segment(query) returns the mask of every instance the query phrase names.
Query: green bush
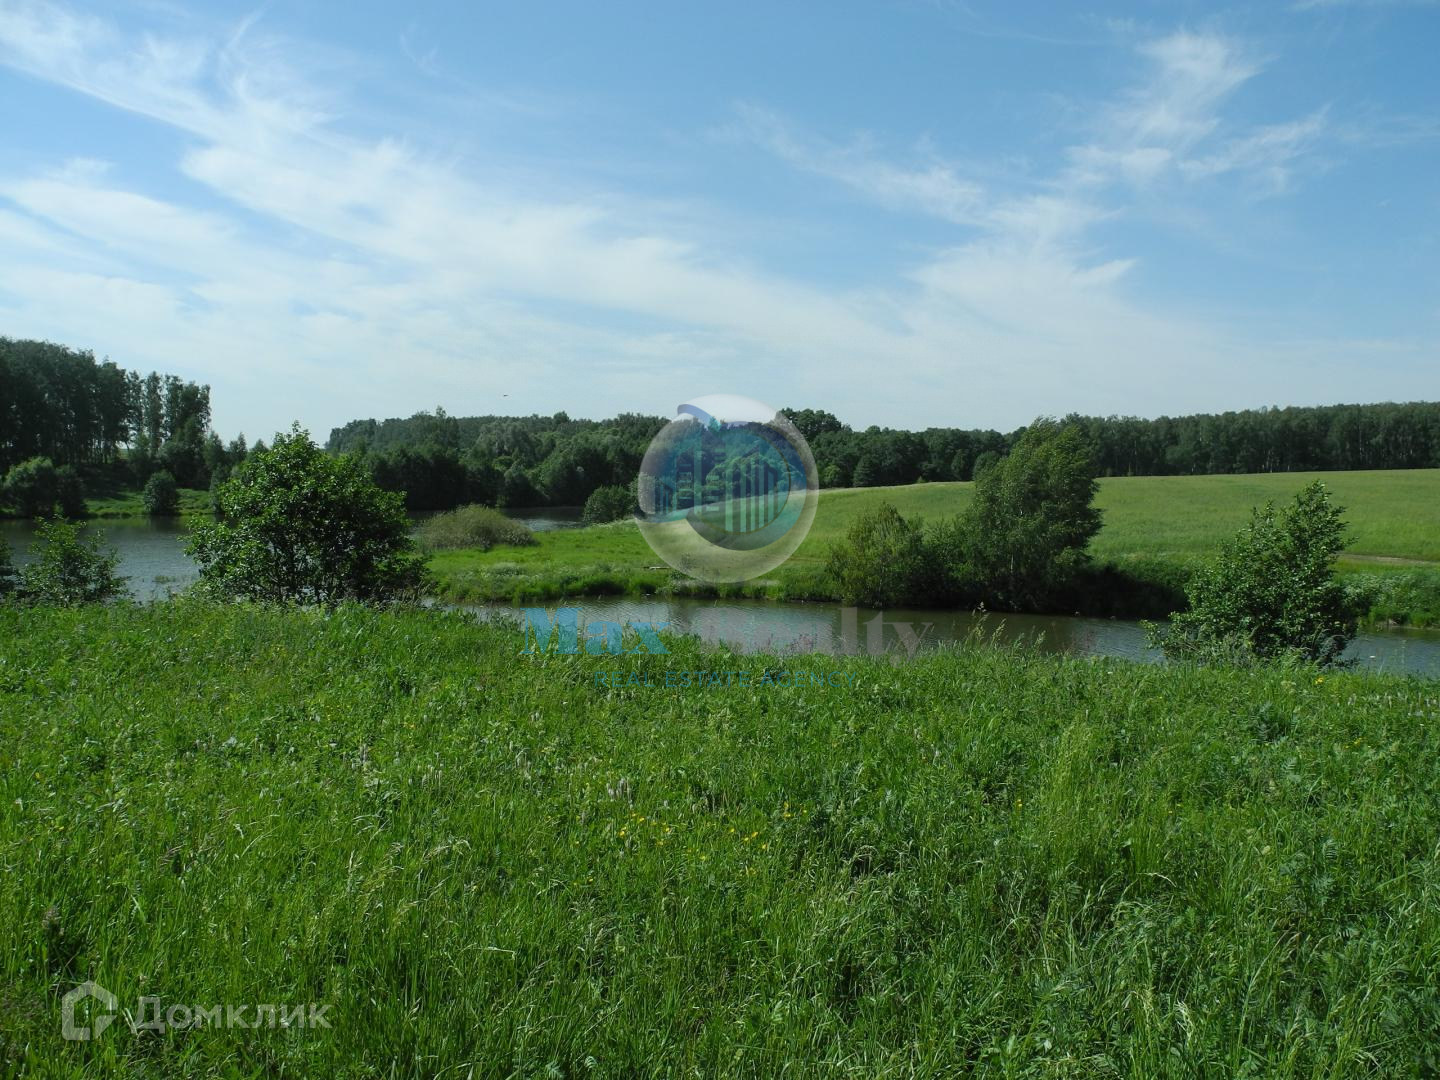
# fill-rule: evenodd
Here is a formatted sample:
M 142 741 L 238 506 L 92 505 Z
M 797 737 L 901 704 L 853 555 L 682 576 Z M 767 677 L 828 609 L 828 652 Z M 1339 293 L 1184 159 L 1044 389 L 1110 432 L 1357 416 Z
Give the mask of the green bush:
M 34 560 L 22 568 L 19 574 L 18 591 L 22 598 L 30 603 L 65 605 L 100 602 L 117 597 L 125 592 L 124 579 L 115 573 L 119 559 L 113 549 L 101 549 L 103 535 L 97 532 L 84 536 L 85 526 L 58 519 L 37 522 Z
M 494 508 L 473 504 L 432 516 L 420 526 L 417 535 L 420 546 L 427 551 L 466 549 L 488 550 L 500 544 L 519 546 L 534 545 L 536 541 L 532 531 L 522 523 L 509 518 Z
M 1324 485 L 1317 481 L 1300 490 L 1291 506 L 1278 511 L 1272 502 L 1253 512 L 1251 522 L 1223 546 L 1217 558 L 1199 570 L 1188 586 L 1189 610 L 1174 616 L 1168 628 L 1150 627 L 1151 640 L 1173 658 L 1210 662 L 1263 661 L 1290 658 L 1326 665 L 1335 663 L 1354 634 L 1355 620 L 1344 590 L 1334 574 L 1334 561 L 1344 546 L 1343 509 L 1333 504 Z
M 1010 454 L 985 466 L 978 475 L 974 499 L 962 514 L 938 522 L 927 529 L 921 521 L 907 522 L 894 506 L 886 503 L 860 517 L 843 540 L 832 547 L 826 569 L 843 601 L 876 606 L 910 603 L 922 605 L 982 603 L 994 609 L 1023 611 L 1062 608 L 1092 582 L 1079 580 L 1090 564 L 1086 547 L 1100 526 L 1100 512 L 1092 505 L 1096 486 L 1094 465 L 1077 429 L 1040 419 L 1027 430 Z
M 607 485 L 596 489 L 585 502 L 582 514 L 582 522 L 587 525 L 603 524 L 632 517 L 636 507 L 636 498 L 631 488 L 621 485 Z
M 83 517 L 87 514 L 83 484 L 74 468 L 68 465 L 57 468 L 48 457 L 34 457 L 13 466 L 6 475 L 3 485 L 3 501 L 22 517 L 37 518 L 57 514 L 71 519 Z
M 1418 568 L 1412 570 L 1378 573 L 1359 573 L 1346 576 L 1344 583 L 1348 610 L 1368 624 L 1388 624 L 1430 627 L 1440 626 L 1440 571 Z
M 58 473 L 52 461 L 44 457 L 34 457 L 14 465 L 6 474 L 3 486 L 3 497 L 6 504 L 22 517 L 40 517 L 53 513 L 59 498 L 59 482 Z
M 842 540 L 831 546 L 826 569 L 844 602 L 876 607 L 907 604 L 921 600 L 931 571 L 931 559 L 927 551 L 923 522 L 908 522 L 890 502 L 883 502 L 859 516 Z
M 176 516 L 179 511 L 179 491 L 174 477 L 169 471 L 161 470 L 152 474 L 147 481 L 143 490 L 142 499 L 147 514 L 154 516 Z
M 413 598 L 425 584 L 424 562 L 415 552 L 401 494 L 379 490 L 358 455 L 326 455 L 297 424 L 289 435 L 278 435 L 270 449 L 256 449 L 216 493 L 216 521 L 200 524 L 194 529 L 187 549 L 199 565 L 202 590 L 220 598 L 333 605 L 349 600 L 368 602 Z
M 1101 512 L 1092 505 L 1097 486 L 1095 464 L 1078 428 L 1042 418 L 1030 426 L 1007 456 L 983 467 L 977 464 L 974 500 L 957 522 L 943 530 L 936 541 L 946 552 L 951 590 L 959 600 L 981 600 L 989 607 L 1004 610 L 1045 610 L 1056 605 L 1079 571 L 1089 564 L 1088 544 L 1101 527 Z

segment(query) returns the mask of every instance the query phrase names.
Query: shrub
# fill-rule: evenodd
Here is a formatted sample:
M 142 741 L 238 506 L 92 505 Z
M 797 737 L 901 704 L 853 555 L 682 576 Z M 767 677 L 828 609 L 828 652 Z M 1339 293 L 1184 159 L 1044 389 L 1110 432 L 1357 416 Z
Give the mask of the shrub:
M 14 465 L 6 475 L 3 487 L 4 501 L 23 517 L 38 517 L 50 515 L 54 512 L 60 493 L 59 475 L 51 459 L 43 457 L 34 457 Z
M 145 484 L 142 497 L 146 512 L 152 516 L 175 516 L 179 511 L 179 491 L 173 475 L 167 471 L 161 470 L 152 474 Z
M 873 605 L 904 603 L 985 604 L 1001 610 L 1036 610 L 1072 601 L 1088 584 L 1079 575 L 1090 566 L 1086 546 L 1100 527 L 1100 512 L 1091 505 L 1096 488 L 1094 464 L 1077 428 L 1039 419 L 1026 431 L 1010 454 L 986 464 L 978 473 L 975 498 L 965 512 L 925 528 L 920 521 L 908 522 L 888 502 L 862 516 L 832 551 L 826 569 L 843 600 Z
M 1197 572 L 1187 589 L 1190 610 L 1174 616 L 1168 628 L 1150 627 L 1151 639 L 1173 658 L 1225 662 L 1237 660 L 1262 661 L 1291 658 L 1327 665 L 1335 663 L 1354 634 L 1355 622 L 1344 589 L 1334 576 L 1334 560 L 1345 544 L 1342 509 L 1331 502 L 1325 485 L 1317 481 L 1300 490 L 1291 506 L 1278 511 L 1272 502 L 1253 512 L 1251 522 L 1223 546 L 1217 558 Z
M 278 435 L 271 449 L 256 449 L 216 493 L 216 520 L 194 528 L 187 548 L 199 565 L 202 589 L 222 598 L 335 605 L 347 600 L 382 601 L 416 596 L 425 582 L 423 562 L 415 552 L 401 495 L 379 489 L 357 455 L 329 456 L 297 425 L 289 435 Z
M 1344 584 L 1348 609 L 1367 623 L 1406 625 L 1417 627 L 1440 627 L 1440 571 L 1417 568 L 1409 570 L 1347 574 Z
M 506 516 L 494 508 L 473 504 L 435 515 L 422 524 L 418 531 L 418 538 L 421 548 L 430 551 L 475 548 L 486 550 L 500 544 L 524 546 L 536 543 L 534 535 L 527 526 Z
M 979 599 L 994 608 L 1019 611 L 1043 609 L 1056 603 L 1089 560 L 1086 548 L 1101 526 L 1101 512 L 1092 505 L 1097 486 L 1094 463 L 1078 428 L 1040 419 L 1030 426 L 1008 455 L 982 467 L 977 460 L 974 500 L 959 519 L 938 531 L 936 541 L 948 566 L 948 592 L 958 599 Z
M 34 560 L 20 570 L 18 592 L 23 599 L 32 603 L 72 605 L 109 600 L 125 592 L 124 579 L 115 573 L 119 559 L 113 549 L 101 549 L 103 536 L 98 532 L 83 536 L 85 526 L 58 519 L 37 522 Z
M 603 524 L 632 517 L 636 507 L 636 498 L 631 488 L 623 485 L 607 485 L 596 489 L 585 502 L 582 514 L 582 522 L 587 525 Z
M 923 597 L 931 565 L 922 522 L 908 522 L 891 503 L 883 502 L 861 515 L 849 529 L 844 539 L 832 545 L 827 563 L 827 571 L 843 601 L 877 607 L 915 602 Z

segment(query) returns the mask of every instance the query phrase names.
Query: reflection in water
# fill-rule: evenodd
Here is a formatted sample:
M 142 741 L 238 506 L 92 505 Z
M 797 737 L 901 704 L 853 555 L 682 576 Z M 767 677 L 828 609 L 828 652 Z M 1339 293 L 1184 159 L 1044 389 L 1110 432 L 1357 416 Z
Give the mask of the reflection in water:
M 118 573 L 127 579 L 126 584 L 132 595 L 141 600 L 161 598 L 186 587 L 199 577 L 195 565 L 182 548 L 189 529 L 178 519 L 125 518 L 93 520 L 86 523 L 86 533 L 103 533 L 104 546 L 114 547 L 120 557 Z M 17 566 L 28 563 L 34 534 L 33 521 L 0 520 L 0 535 L 10 544 Z
M 513 508 L 502 511 L 506 516 L 525 525 L 533 532 L 543 532 L 582 527 L 582 507 L 565 507 Z
M 1024 643 L 1046 652 L 1120 657 L 1137 660 L 1155 660 L 1159 656 L 1145 646 L 1143 630 L 1135 623 L 1074 617 L 962 613 L 904 609 L 856 610 L 849 620 L 839 605 L 825 603 L 773 604 L 757 601 L 648 600 L 624 598 L 598 598 L 575 601 L 582 623 L 589 620 L 668 623 L 668 631 L 696 636 L 709 644 L 722 644 L 739 653 L 800 654 L 814 652 L 832 655 L 847 651 L 855 652 L 908 654 L 907 637 L 921 649 L 949 643 L 981 639 L 1002 644 Z M 480 605 L 467 608 L 486 618 L 517 618 L 519 610 L 510 606 Z
M 598 598 L 572 601 L 580 610 L 580 622 L 595 621 L 669 623 L 669 631 L 693 635 L 708 643 L 724 645 L 739 653 L 793 654 L 815 652 L 833 655 L 841 651 L 853 632 L 862 652 L 906 652 L 898 625 L 907 624 L 922 648 L 980 639 L 1002 644 L 1024 644 L 1045 652 L 1084 656 L 1104 656 L 1144 662 L 1159 662 L 1160 655 L 1147 647 L 1143 628 L 1136 622 L 1077 617 L 887 609 L 883 613 L 862 609 L 854 614 L 854 631 L 845 626 L 844 608 L 829 603 L 773 604 L 762 601 Z M 1432 631 L 1393 631 L 1359 634 L 1346 655 L 1368 669 L 1440 677 L 1440 635 Z M 467 607 L 484 618 L 519 619 L 519 609 L 509 606 L 481 605 Z M 881 642 L 879 650 L 868 646 L 872 639 Z
M 671 631 L 694 635 L 711 644 L 724 644 L 738 652 L 796 653 L 841 651 L 843 608 L 832 603 L 779 604 L 760 601 L 602 598 L 575 601 L 583 619 L 668 623 Z M 980 636 L 1003 644 L 1023 642 L 1047 652 L 1154 662 L 1159 657 L 1146 647 L 1143 630 L 1134 622 L 1059 616 L 960 613 L 889 608 L 883 614 L 883 628 L 871 624 L 877 613 L 861 609 L 856 615 L 856 637 L 862 649 L 875 629 L 881 630 L 881 649 L 904 651 L 897 624 L 908 624 L 923 648 Z M 187 528 L 177 520 L 118 519 L 90 522 L 120 554 L 120 568 L 133 595 L 142 600 L 161 598 L 192 583 L 199 575 L 182 547 Z M 1368 669 L 1440 677 L 1440 632 L 1396 631 L 1360 634 L 1345 655 Z M 2 520 L 0 530 L 21 565 L 27 562 L 34 530 L 31 521 Z M 546 507 L 525 521 L 548 523 L 549 528 L 570 527 L 572 519 Z M 516 608 L 483 605 L 472 609 L 486 618 L 515 617 Z

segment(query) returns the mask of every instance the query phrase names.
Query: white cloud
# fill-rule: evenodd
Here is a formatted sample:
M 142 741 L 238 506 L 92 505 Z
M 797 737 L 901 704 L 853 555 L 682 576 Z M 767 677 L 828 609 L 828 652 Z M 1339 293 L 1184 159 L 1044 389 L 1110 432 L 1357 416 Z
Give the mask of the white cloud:
M 1088 233 L 1123 208 L 1108 200 L 1112 188 L 1231 175 L 1281 175 L 1320 133 L 1325 117 L 1221 136 L 1216 110 L 1256 69 L 1239 48 L 1194 34 L 1174 35 L 1144 49 L 1151 80 L 1101 112 L 1105 136 L 1071 149 L 1053 174 L 1000 192 L 922 146 L 912 162 L 885 161 L 865 140 L 843 145 L 797 135 L 777 115 L 753 106 L 740 114 L 745 134 L 800 170 L 842 184 L 884 207 L 927 215 L 956 228 L 902 277 L 848 291 L 778 274 L 750 260 L 703 216 L 601 190 L 554 196 L 498 183 L 434 158 L 406 138 L 360 138 L 347 132 L 343 81 L 301 79 L 291 46 L 250 23 L 214 37 L 125 36 L 105 21 L 30 2 L 0 10 L 0 62 L 189 133 L 176 175 L 211 194 L 204 209 L 127 184 L 99 163 L 80 160 L 25 175 L 0 165 L 0 241 L 14 254 L 0 265 L 0 315 L 7 330 L 93 346 L 131 366 L 154 365 L 213 382 L 219 426 L 263 436 L 297 416 L 321 427 L 356 416 L 401 414 L 442 401 L 452 413 L 522 410 L 600 415 L 636 408 L 667 409 L 697 392 L 720 388 L 827 406 L 857 422 L 1015 424 L 1043 411 L 1198 408 L 1290 398 L 1290 381 L 1220 329 L 1136 303 L 1126 289 L 1143 264 L 1089 250 Z
M 1194 157 L 1181 163 L 1181 172 L 1188 178 L 1206 178 L 1237 171 L 1259 179 L 1275 192 L 1282 192 L 1288 187 L 1293 163 L 1315 146 L 1326 127 L 1326 109 L 1321 109 L 1302 119 L 1260 128 L 1244 136 L 1228 141 L 1212 153 Z
M 863 141 L 849 146 L 838 146 L 815 139 L 803 140 L 792 133 L 777 113 L 753 104 L 738 107 L 741 133 L 797 168 L 841 182 L 892 209 L 917 211 L 959 224 L 977 224 L 983 213 L 985 194 L 979 185 L 959 177 L 953 169 L 937 161 L 908 169 L 877 159 Z
M 1133 92 L 1127 100 L 1112 111 L 1108 121 L 1115 126 L 1117 142 L 1134 145 L 1160 145 L 1183 149 L 1212 133 L 1218 122 L 1215 112 L 1224 99 L 1258 72 L 1258 66 L 1233 42 L 1219 36 L 1182 31 L 1143 44 L 1139 51 L 1155 65 L 1152 78 Z

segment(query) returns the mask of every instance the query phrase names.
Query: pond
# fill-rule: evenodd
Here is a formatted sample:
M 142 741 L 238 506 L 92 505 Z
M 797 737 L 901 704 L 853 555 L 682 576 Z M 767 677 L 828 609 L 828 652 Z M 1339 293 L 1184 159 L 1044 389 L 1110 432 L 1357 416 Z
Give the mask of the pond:
M 694 634 L 707 642 L 722 643 L 742 652 L 835 652 L 842 635 L 843 608 L 831 603 L 782 604 L 740 600 L 593 598 L 575 602 L 584 620 L 667 622 L 674 631 Z M 1137 622 L 1079 617 L 967 613 L 890 609 L 884 612 L 884 641 L 891 646 L 900 639 L 892 624 L 908 622 L 924 648 L 978 634 L 1002 643 L 1023 642 L 1049 652 L 1151 661 L 1159 658 L 1146 647 L 1143 631 Z M 143 600 L 161 598 L 194 582 L 198 573 L 183 549 L 186 526 L 176 520 L 112 519 L 93 523 L 120 555 L 120 573 L 126 576 L 131 593 Z M 1389 630 L 1359 634 L 1346 655 L 1368 669 L 1440 677 L 1440 631 Z M 537 532 L 578 526 L 579 508 L 540 508 L 508 512 Z M 19 564 L 26 562 L 34 531 L 32 521 L 0 520 L 0 533 L 9 543 Z M 467 608 L 486 618 L 516 617 L 514 608 L 487 605 Z M 860 641 L 865 641 L 865 623 L 875 613 L 862 611 L 858 615 Z
M 706 642 L 726 645 L 738 652 L 797 653 L 816 652 L 833 654 L 841 649 L 847 615 L 841 605 L 830 603 L 773 603 L 751 600 L 636 599 L 607 597 L 576 600 L 581 624 L 591 621 L 670 623 L 668 630 L 695 635 Z M 853 614 L 849 632 L 864 650 L 871 620 L 883 613 L 882 647 L 906 653 L 895 624 L 908 624 L 921 649 L 981 638 L 1001 644 L 1022 643 L 1045 652 L 1159 662 L 1159 653 L 1147 647 L 1144 630 L 1136 621 L 1063 616 L 894 609 L 880 613 L 862 608 Z M 1388 630 L 1358 634 L 1345 655 L 1367 669 L 1440 678 L 1440 631 Z M 518 608 L 498 605 L 467 606 L 482 618 L 519 620 Z
M 165 597 L 170 591 L 179 591 L 195 581 L 198 576 L 194 563 L 182 548 L 188 529 L 179 519 L 126 518 L 98 520 L 87 523 L 87 532 L 98 530 L 103 533 L 105 544 L 115 549 L 120 558 L 119 573 L 128 579 L 127 586 L 136 597 L 147 600 Z M 17 566 L 27 563 L 34 535 L 34 522 L 27 520 L 0 520 L 0 535 L 9 543 Z
M 127 584 L 133 595 L 142 600 L 162 598 L 193 583 L 198 576 L 193 562 L 182 548 L 189 529 L 180 519 L 117 518 L 91 520 L 87 529 L 103 532 L 106 543 L 120 555 L 119 573 L 128 579 Z M 579 527 L 582 508 L 577 507 L 517 508 L 506 513 L 536 532 Z M 29 520 L 0 519 L 0 534 L 9 544 L 18 566 L 27 562 L 35 530 L 34 522 Z M 411 518 L 418 522 L 430 515 L 416 514 Z

